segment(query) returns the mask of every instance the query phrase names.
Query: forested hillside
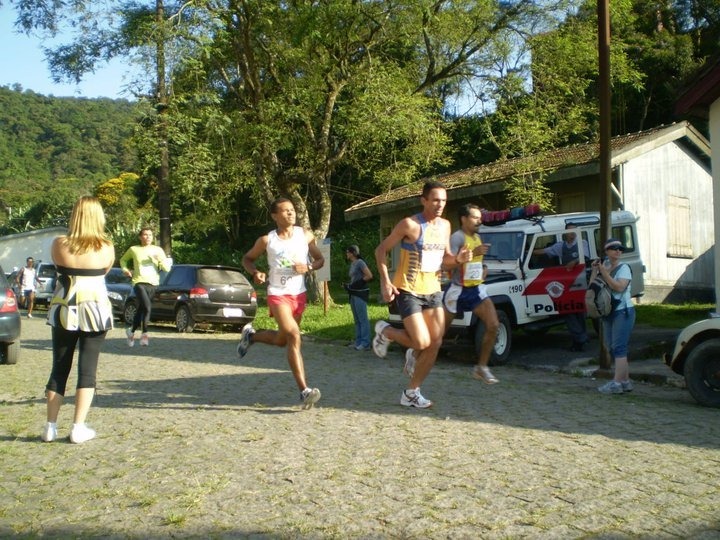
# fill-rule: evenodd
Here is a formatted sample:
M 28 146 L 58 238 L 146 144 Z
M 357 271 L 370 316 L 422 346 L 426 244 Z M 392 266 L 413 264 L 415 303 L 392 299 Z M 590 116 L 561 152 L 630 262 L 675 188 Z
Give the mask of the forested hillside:
M 84 191 L 92 192 L 96 185 L 125 171 L 135 171 L 137 167 L 137 154 L 130 146 L 131 135 L 137 123 L 138 104 L 124 100 L 49 97 L 27 91 L 0 86 L 0 204 L 0 223 L 6 232 L 23 230 L 30 218 L 34 229 L 39 223 L 27 212 L 37 205 L 39 199 L 45 203 L 38 208 L 40 222 L 53 219 L 53 200 L 66 212 L 64 192 L 71 200 Z

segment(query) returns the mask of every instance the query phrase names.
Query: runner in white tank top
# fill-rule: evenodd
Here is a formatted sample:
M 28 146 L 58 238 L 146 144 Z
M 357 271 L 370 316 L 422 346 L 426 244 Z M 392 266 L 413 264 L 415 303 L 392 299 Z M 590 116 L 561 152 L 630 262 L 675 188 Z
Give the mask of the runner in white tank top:
M 239 357 L 243 358 L 253 343 L 263 343 L 287 348 L 287 359 L 299 390 L 303 408 L 311 408 L 321 397 L 320 391 L 307 385 L 301 349 L 300 323 L 306 302 L 305 273 L 321 268 L 324 264 L 324 258 L 316 244 L 315 238 L 311 231 L 295 226 L 296 218 L 295 208 L 290 200 L 281 197 L 271 204 L 271 215 L 276 224 L 277 229 L 257 239 L 254 245 L 244 256 L 242 262 L 246 271 L 251 274 L 256 285 L 268 284 L 268 307 L 271 315 L 277 322 L 279 330 L 255 330 L 250 323 L 245 326 L 237 349 Z M 263 254 L 267 254 L 269 273 L 258 270 L 255 262 Z

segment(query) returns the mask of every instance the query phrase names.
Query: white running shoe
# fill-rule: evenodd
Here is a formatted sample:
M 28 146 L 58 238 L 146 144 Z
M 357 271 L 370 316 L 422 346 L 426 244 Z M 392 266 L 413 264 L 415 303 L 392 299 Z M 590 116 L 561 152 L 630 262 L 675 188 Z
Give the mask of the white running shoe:
M 415 353 L 414 349 L 408 348 L 405 354 L 405 363 L 403 369 L 403 373 L 409 377 L 412 378 L 414 374 L 416 362 Z
M 391 341 L 390 339 L 383 335 L 383 329 L 390 327 L 390 324 L 381 320 L 376 322 L 375 327 L 375 336 L 372 343 L 373 352 L 380 358 L 385 358 L 387 352 L 388 346 Z
M 311 408 L 320 400 L 321 396 L 319 389 L 315 388 L 306 388 L 301 394 L 301 399 L 303 403 L 302 408 L 306 410 Z
M 70 434 L 70 441 L 76 444 L 80 444 L 95 438 L 96 434 L 96 431 L 84 424 L 74 424 Z
M 42 433 L 41 437 L 44 442 L 53 442 L 57 437 L 57 428 L 56 423 L 47 422 Z
M 237 346 L 237 353 L 240 359 L 246 355 L 249 348 L 252 344 L 251 340 L 251 336 L 256 332 L 251 323 L 247 323 L 243 328 L 241 334 L 241 338 Z
M 149 337 L 147 333 L 142 333 L 140 339 L 140 345 L 143 346 L 148 346 L 149 344 Z
M 420 392 L 419 388 L 414 389 L 408 389 L 403 392 L 400 403 L 404 406 L 408 407 L 425 408 L 429 408 L 433 406 L 433 402 L 423 397 Z
M 126 329 L 127 343 L 129 347 L 133 347 L 135 338 L 134 337 L 134 333 L 130 327 L 127 327 Z

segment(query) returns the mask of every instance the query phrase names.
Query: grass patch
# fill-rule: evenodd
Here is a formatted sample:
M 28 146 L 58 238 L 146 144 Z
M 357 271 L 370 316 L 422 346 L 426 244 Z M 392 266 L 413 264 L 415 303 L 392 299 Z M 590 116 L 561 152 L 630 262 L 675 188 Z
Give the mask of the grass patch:
M 340 298 L 325 310 L 323 304 L 308 304 L 302 318 L 301 329 L 304 333 L 312 335 L 318 338 L 350 342 L 354 337 L 354 321 L 349 303 Z M 261 302 L 253 326 L 257 329 L 277 329 L 274 319 L 269 316 L 266 302 Z M 387 305 L 377 305 L 370 303 L 368 307 L 368 313 L 371 323 L 371 333 L 372 335 L 374 322 L 379 319 L 387 319 L 388 315 Z
M 703 304 L 694 303 L 690 304 L 670 305 L 672 304 L 641 304 L 636 306 L 636 312 L 637 316 L 636 323 L 648 325 L 661 328 L 683 328 L 695 322 L 705 319 L 709 317 L 709 313 L 715 309 L 715 304 Z

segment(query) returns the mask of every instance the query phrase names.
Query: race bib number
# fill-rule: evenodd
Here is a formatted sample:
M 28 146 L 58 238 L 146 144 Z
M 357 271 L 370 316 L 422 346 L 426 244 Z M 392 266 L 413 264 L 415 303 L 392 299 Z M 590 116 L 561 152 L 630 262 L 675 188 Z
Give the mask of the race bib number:
M 286 267 L 281 268 L 274 268 L 270 273 L 270 284 L 275 287 L 285 287 L 290 281 L 294 277 L 299 276 L 295 272 L 294 268 Z
M 483 262 L 468 262 L 465 266 L 465 279 L 469 281 L 481 281 L 483 273 Z

